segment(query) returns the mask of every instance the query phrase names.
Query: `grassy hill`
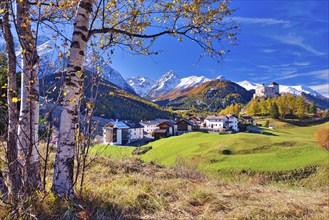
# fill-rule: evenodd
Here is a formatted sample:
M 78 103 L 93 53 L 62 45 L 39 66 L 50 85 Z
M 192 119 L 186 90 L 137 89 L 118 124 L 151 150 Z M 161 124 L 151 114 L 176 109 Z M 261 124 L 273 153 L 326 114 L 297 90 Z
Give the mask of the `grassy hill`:
M 230 81 L 217 80 L 213 80 L 204 83 L 190 90 L 184 91 L 173 91 L 165 95 L 166 96 L 159 97 L 157 103 L 162 106 L 171 106 L 177 109 L 188 109 L 192 107 L 209 111 L 217 111 L 224 107 L 233 103 L 246 103 L 250 101 L 252 97 L 251 93 L 235 83 Z
M 282 122 L 275 121 L 271 122 L 279 129 L 262 129 L 263 134 L 245 133 L 230 134 L 222 135 L 197 132 L 187 134 L 158 140 L 149 144 L 153 149 L 140 157 L 143 161 L 169 166 L 176 166 L 178 161 L 182 159 L 189 163 L 195 163 L 197 167 L 210 176 L 233 177 L 240 174 L 247 174 L 253 176 L 260 173 L 275 181 L 287 180 L 291 177 L 300 180 L 316 173 L 320 168 L 327 174 L 329 162 L 329 153 L 324 149 L 319 146 L 315 140 L 315 132 L 322 127 L 329 126 L 328 122 L 321 125 L 306 127 L 298 127 Z M 104 155 L 118 157 L 130 157 L 133 149 L 127 148 L 106 146 L 96 146 L 94 150 L 104 149 Z

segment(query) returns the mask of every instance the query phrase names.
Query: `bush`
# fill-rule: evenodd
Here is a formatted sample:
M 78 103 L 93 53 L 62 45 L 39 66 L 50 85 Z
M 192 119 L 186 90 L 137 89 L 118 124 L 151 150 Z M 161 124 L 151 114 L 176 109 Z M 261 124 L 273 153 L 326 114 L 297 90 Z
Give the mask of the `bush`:
M 322 128 L 317 131 L 315 135 L 316 135 L 316 139 L 320 145 L 329 151 L 329 129 L 327 128 Z
M 222 152 L 223 155 L 231 155 L 232 153 L 233 152 L 229 149 L 224 149 Z

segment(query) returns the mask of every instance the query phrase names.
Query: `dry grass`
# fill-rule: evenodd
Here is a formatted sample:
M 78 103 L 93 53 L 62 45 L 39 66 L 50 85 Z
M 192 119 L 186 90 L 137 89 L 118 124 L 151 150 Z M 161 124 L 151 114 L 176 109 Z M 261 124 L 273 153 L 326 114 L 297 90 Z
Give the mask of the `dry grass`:
M 195 164 L 190 165 L 180 160 L 176 168 L 167 168 L 149 163 L 145 163 L 138 159 L 131 158 L 123 159 L 110 159 L 106 157 L 99 157 L 88 169 L 84 191 L 77 203 L 59 201 L 51 194 L 40 193 L 32 211 L 38 219 L 211 219 L 328 219 L 329 207 L 329 201 L 327 191 L 307 190 L 302 188 L 292 189 L 285 187 L 277 187 L 264 184 L 265 181 L 262 176 L 257 176 L 253 182 L 242 183 L 244 182 L 229 183 L 207 178 L 196 169 L 194 175 L 192 167 L 197 168 Z M 1 206 L 0 211 L 1 219 L 8 215 L 7 209 Z

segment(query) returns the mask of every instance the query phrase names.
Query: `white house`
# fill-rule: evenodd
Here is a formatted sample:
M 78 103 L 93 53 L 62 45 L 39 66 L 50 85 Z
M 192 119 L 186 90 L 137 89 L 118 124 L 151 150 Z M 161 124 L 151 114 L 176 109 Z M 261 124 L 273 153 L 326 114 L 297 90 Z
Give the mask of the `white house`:
M 216 115 L 210 115 L 206 117 L 204 121 L 206 125 L 206 129 L 207 128 L 210 130 L 219 131 L 223 131 L 231 129 L 237 132 L 239 130 L 238 127 L 238 120 L 237 116 L 233 115 L 218 115 L 214 114 Z
M 231 129 L 235 131 L 236 132 L 240 131 L 239 130 L 238 125 L 238 117 L 236 115 L 230 114 L 232 115 L 227 115 L 228 119 L 228 129 Z
M 103 127 L 103 142 L 106 144 L 114 145 L 118 145 L 127 144 L 129 141 L 129 136 L 128 132 L 129 126 L 127 126 L 124 122 L 120 121 L 114 121 L 107 124 Z
M 103 141 L 105 144 L 116 145 L 125 145 L 130 143 L 139 139 L 143 139 L 143 126 L 137 122 L 129 121 L 114 121 L 107 124 L 103 127 Z
M 150 134 L 154 133 L 155 130 L 160 129 L 159 125 L 163 123 L 164 122 L 169 121 L 165 119 L 154 119 L 156 120 L 142 121 L 140 123 L 143 127 L 144 125 L 144 132 L 148 133 L 146 134 Z
M 227 120 L 228 122 L 228 117 L 225 115 L 218 115 L 214 114 L 216 115 L 210 115 L 206 117 L 204 121 L 206 125 L 206 129 L 207 128 L 210 130 L 220 131 L 221 130 L 225 130 L 227 126 L 226 127 Z
M 125 121 L 125 123 L 128 127 L 129 125 L 130 142 L 141 139 L 143 139 L 144 135 L 143 130 L 144 132 L 144 126 L 137 122 L 131 121 Z

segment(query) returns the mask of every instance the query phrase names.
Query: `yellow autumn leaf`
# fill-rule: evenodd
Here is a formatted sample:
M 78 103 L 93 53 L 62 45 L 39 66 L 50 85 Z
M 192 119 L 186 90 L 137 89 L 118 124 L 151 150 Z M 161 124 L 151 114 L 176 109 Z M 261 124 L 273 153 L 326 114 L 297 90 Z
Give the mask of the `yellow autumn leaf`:
M 16 97 L 13 97 L 12 100 L 12 102 L 16 103 L 17 102 L 20 100 Z

